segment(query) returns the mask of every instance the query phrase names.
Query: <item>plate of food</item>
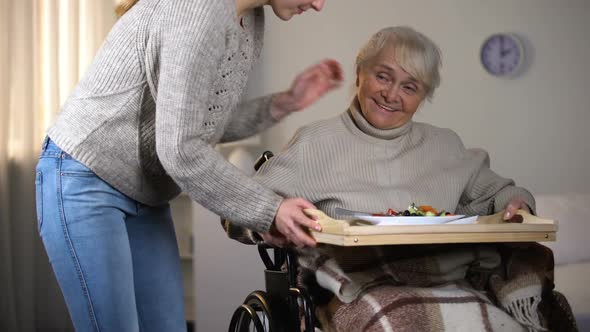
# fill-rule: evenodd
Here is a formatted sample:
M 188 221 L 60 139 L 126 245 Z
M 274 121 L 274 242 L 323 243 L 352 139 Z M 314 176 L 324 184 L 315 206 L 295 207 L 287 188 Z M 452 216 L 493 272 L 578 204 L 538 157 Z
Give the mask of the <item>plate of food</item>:
M 426 225 L 443 224 L 455 221 L 460 219 L 464 217 L 464 215 L 456 215 L 452 216 L 443 216 L 439 217 L 435 216 L 429 217 L 413 217 L 381 216 L 367 216 L 359 217 L 358 219 L 369 222 L 375 225 Z
M 345 213 L 359 220 L 365 221 L 375 225 L 430 225 L 451 223 L 452 224 L 465 224 L 474 223 L 477 217 L 471 217 L 465 218 L 465 215 L 458 215 L 442 211 L 438 211 L 432 207 L 427 205 L 416 206 L 413 202 L 405 211 L 397 211 L 390 209 L 384 213 L 362 213 L 340 209 L 336 212 Z

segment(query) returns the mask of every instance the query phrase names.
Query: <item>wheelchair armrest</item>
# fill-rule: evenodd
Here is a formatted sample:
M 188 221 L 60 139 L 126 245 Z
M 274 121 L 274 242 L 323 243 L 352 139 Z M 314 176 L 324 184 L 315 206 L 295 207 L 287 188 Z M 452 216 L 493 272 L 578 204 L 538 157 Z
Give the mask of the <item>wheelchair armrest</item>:
M 268 161 L 272 156 L 273 158 L 273 153 L 270 151 L 266 151 L 262 153 L 262 154 L 256 161 L 254 165 L 254 168 L 256 172 L 266 161 Z

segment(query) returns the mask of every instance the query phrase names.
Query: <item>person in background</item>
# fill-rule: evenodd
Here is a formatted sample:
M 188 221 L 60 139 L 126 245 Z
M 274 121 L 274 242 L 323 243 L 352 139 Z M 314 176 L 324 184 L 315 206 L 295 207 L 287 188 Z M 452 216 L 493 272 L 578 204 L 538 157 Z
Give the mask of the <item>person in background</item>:
M 108 35 L 90 67 L 64 104 L 57 120 L 48 130 L 37 167 L 36 186 L 39 231 L 77 331 L 185 331 L 182 282 L 177 245 L 168 202 L 183 191 L 200 204 L 218 214 L 254 231 L 279 233 L 298 246 L 314 246 L 315 242 L 301 227 L 320 229 L 316 221 L 301 211 L 314 206 L 304 199 L 283 197 L 241 173 L 213 149 L 216 143 L 234 141 L 253 135 L 271 126 L 293 112 L 301 111 L 341 83 L 343 71 L 335 60 L 324 60 L 298 74 L 288 90 L 242 103 L 241 96 L 254 63 L 261 53 L 264 28 L 264 6 L 270 6 L 278 18 L 286 21 L 308 10 L 321 11 L 325 0 L 123 0 L 117 11 L 121 16 Z

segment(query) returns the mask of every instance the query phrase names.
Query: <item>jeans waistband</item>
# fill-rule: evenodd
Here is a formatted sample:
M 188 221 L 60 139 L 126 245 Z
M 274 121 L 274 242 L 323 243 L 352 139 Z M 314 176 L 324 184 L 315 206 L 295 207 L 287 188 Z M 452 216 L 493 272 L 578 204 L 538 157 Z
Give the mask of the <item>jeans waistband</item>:
M 64 159 L 72 159 L 72 157 L 55 144 L 48 136 L 46 136 L 43 142 L 41 152 L 41 157 L 58 157 Z

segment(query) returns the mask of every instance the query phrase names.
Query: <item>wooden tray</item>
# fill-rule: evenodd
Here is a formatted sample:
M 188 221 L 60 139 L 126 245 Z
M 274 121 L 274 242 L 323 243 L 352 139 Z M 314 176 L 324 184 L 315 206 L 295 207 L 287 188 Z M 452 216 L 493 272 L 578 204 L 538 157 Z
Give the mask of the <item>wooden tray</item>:
M 356 246 L 410 244 L 455 243 L 508 242 L 539 242 L 556 240 L 557 222 L 552 220 L 538 218 L 520 209 L 517 214 L 522 217 L 522 223 L 508 223 L 502 220 L 503 212 L 488 216 L 479 216 L 475 224 L 401 225 L 364 225 L 355 220 L 337 220 L 331 218 L 319 210 L 311 209 L 304 210 L 308 215 L 317 216 L 322 228 L 322 232 L 310 231 L 317 242 L 342 246 Z

